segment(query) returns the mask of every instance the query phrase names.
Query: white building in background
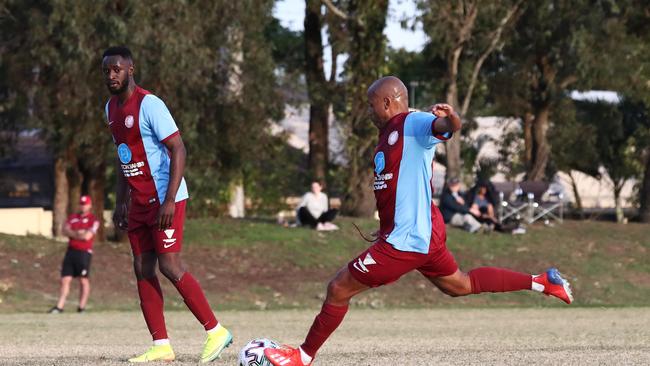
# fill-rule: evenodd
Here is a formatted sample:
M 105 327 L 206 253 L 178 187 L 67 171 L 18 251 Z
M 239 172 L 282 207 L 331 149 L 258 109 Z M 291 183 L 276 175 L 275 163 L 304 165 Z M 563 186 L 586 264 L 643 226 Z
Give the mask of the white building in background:
M 518 120 L 513 118 L 491 117 L 476 117 L 478 127 L 470 133 L 470 138 L 478 143 L 479 149 L 478 158 L 498 159 L 499 143 L 508 131 L 517 130 L 521 128 Z M 603 178 L 599 180 L 578 171 L 572 171 L 571 174 L 576 183 L 584 208 L 614 208 L 614 202 L 612 182 L 603 170 Z M 309 106 L 305 105 L 298 108 L 290 106 L 285 107 L 285 118 L 278 123 L 272 125 L 272 132 L 277 133 L 288 132 L 288 143 L 292 146 L 308 153 L 309 145 L 308 141 L 309 123 Z M 330 158 L 339 163 L 345 163 L 344 134 L 337 126 L 333 118 L 330 118 Z M 566 199 L 575 202 L 574 194 L 570 176 L 563 172 L 558 174 L 557 179 L 564 189 Z M 443 165 L 435 163 L 434 168 L 433 186 L 437 193 L 443 188 L 446 169 Z M 632 180 L 626 183 L 621 194 L 623 207 L 631 207 L 634 196 L 634 186 L 636 182 Z M 618 102 L 616 94 L 609 92 L 577 93 L 573 99 L 588 98 L 607 98 L 613 102 Z M 505 176 L 499 173 L 491 179 L 496 182 L 502 182 L 507 180 Z M 517 182 L 523 180 L 523 174 L 516 178 Z M 519 149 L 523 149 L 524 140 L 521 140 Z

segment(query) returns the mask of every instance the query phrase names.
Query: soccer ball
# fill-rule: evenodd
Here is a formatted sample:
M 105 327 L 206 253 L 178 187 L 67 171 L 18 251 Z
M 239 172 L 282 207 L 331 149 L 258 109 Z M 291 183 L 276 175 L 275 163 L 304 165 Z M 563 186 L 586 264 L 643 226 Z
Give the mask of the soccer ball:
M 274 341 L 266 338 L 258 338 L 250 341 L 243 347 L 239 353 L 239 366 L 273 366 L 266 358 L 264 354 L 264 348 L 277 348 L 281 347 Z

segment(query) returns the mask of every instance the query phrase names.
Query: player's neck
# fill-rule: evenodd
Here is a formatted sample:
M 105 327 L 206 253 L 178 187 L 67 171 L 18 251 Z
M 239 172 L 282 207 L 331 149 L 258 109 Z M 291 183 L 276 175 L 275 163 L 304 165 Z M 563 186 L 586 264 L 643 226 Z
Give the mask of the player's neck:
M 395 111 L 390 118 L 384 121 L 383 122 L 380 126 L 376 126 L 381 130 L 382 130 L 388 125 L 389 125 L 392 120 L 397 116 L 404 113 L 408 113 L 409 112 L 407 108 L 406 110 L 401 109 L 396 111 Z
M 131 81 L 128 86 L 126 90 L 118 95 L 120 105 L 124 105 L 129 98 L 130 98 L 134 91 L 137 86 L 134 81 Z

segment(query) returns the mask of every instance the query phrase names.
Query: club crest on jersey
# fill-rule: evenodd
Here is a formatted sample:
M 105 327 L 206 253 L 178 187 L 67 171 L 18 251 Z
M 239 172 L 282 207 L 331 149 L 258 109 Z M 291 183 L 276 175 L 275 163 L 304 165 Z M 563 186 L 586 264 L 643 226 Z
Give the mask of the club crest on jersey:
M 374 159 L 375 169 L 375 174 L 379 174 L 384 170 L 385 166 L 385 158 L 384 153 L 381 151 L 375 155 Z
M 391 132 L 388 138 L 388 144 L 392 146 L 393 145 L 398 141 L 399 135 L 398 131 L 394 131 L 392 132 Z
M 122 164 L 126 164 L 130 162 L 132 158 L 132 154 L 127 144 L 123 143 L 118 146 L 118 155 L 120 160 Z
M 132 115 L 128 115 L 125 119 L 124 123 L 127 128 L 132 128 L 134 123 L 134 119 Z

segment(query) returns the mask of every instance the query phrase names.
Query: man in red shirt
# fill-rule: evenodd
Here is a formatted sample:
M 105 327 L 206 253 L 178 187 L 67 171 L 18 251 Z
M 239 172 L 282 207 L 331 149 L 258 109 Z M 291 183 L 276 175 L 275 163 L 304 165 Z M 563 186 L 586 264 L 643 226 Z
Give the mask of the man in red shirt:
M 59 313 L 63 312 L 64 305 L 69 292 L 70 284 L 73 277 L 78 277 L 80 281 L 80 294 L 78 312 L 84 312 L 89 295 L 90 289 L 89 275 L 94 237 L 99 227 L 100 223 L 91 212 L 92 204 L 90 196 L 85 195 L 80 197 L 79 212 L 69 216 L 63 228 L 63 233 L 69 237 L 69 244 L 63 262 L 61 272 L 61 278 L 60 297 L 56 306 L 49 311 L 51 313 Z

